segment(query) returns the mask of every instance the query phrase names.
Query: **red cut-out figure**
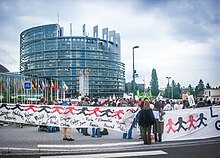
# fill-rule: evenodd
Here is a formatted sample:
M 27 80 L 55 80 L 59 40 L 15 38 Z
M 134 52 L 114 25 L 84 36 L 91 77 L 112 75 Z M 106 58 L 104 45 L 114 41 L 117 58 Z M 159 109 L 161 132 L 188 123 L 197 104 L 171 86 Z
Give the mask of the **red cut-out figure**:
M 88 114 L 90 117 L 93 113 L 94 115 L 95 113 L 96 117 L 100 116 L 97 112 L 101 113 L 102 111 L 97 107 L 91 111 L 93 111 L 93 112 Z
M 191 124 L 189 125 L 188 129 L 189 131 L 192 126 L 194 129 L 198 128 L 194 125 L 194 121 L 196 124 L 197 120 L 194 119 L 192 114 L 191 116 L 190 114 L 189 118 L 190 119 L 186 122 Z
M 122 119 L 122 116 L 121 118 L 120 114 L 124 115 L 124 114 L 123 110 L 119 110 L 114 113 L 117 113 L 111 116 L 112 117 L 118 116 L 117 117 L 119 118 L 117 119 Z
M 33 108 L 38 108 L 38 107 L 32 104 L 28 105 L 30 106 L 26 106 L 28 107 L 24 110 L 26 111 L 33 110 L 31 111 L 36 112 L 38 111 Z
M 56 110 L 52 111 L 52 113 L 59 112 L 57 113 L 62 114 L 61 109 L 63 112 L 64 108 L 60 106 L 55 106 L 52 108 Z
M 77 113 L 73 113 L 73 110 L 77 111 L 79 110 L 75 109 L 75 107 L 69 106 L 71 107 L 66 107 L 66 110 L 69 110 L 63 113 L 65 114 L 72 113 L 70 114 L 74 115 Z
M 171 129 L 175 134 L 176 130 L 174 130 L 172 126 L 175 125 L 172 120 L 173 119 L 168 119 L 168 124 L 167 122 L 166 127 L 169 126 L 169 128 L 167 132 L 167 133 L 171 133 L 170 132 Z

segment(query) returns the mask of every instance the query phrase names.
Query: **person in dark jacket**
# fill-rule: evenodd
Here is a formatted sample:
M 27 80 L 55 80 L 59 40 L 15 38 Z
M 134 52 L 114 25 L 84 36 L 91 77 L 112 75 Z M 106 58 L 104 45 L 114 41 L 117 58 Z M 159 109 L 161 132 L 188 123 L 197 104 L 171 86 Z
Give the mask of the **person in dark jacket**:
M 140 111 L 139 115 L 138 122 L 141 127 L 142 131 L 142 137 L 145 145 L 146 144 L 151 144 L 151 126 L 156 123 L 156 122 L 152 109 L 150 108 L 150 104 L 148 100 L 145 100 L 144 102 L 144 106 L 142 110 Z

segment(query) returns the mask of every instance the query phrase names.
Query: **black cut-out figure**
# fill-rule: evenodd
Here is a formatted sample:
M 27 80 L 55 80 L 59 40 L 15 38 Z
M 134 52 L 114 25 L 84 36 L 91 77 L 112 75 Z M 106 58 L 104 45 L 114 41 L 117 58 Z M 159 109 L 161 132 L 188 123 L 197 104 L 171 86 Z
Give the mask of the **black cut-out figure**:
M 7 110 L 11 109 L 6 105 L 8 104 L 2 104 L 0 107 L 1 110 L 3 107 L 7 109 Z
M 11 108 L 12 110 L 19 109 L 19 111 L 23 111 L 23 109 L 21 109 L 22 105 L 18 104 L 16 104 L 15 107 Z
M 168 124 L 167 122 L 166 127 L 169 126 L 169 128 L 167 132 L 168 133 L 170 133 L 171 129 L 175 134 L 176 130 L 174 130 L 173 125 L 175 125 L 172 120 L 173 119 L 168 119 Z
M 51 107 L 47 106 L 40 106 L 41 109 L 37 112 L 39 112 L 46 111 L 44 112 L 49 113 L 51 112 L 46 109 L 51 109 Z
M 78 113 L 77 114 L 77 115 L 84 114 L 86 116 L 89 114 L 86 114 L 86 110 L 88 112 L 89 111 L 87 107 L 83 107 L 82 109 L 78 109 L 78 110 L 82 110 Z
M 207 120 L 207 118 L 205 118 L 203 113 L 200 113 L 199 118 L 198 117 L 197 122 L 200 121 L 200 122 L 197 127 L 199 128 L 201 125 L 207 126 L 207 124 L 203 122 L 205 121 L 203 120 Z
M 100 114 L 101 117 L 105 115 L 108 117 L 110 117 L 109 113 L 113 113 L 114 112 L 110 110 L 112 109 L 105 109 L 107 110 L 103 110 L 101 116 Z M 104 113 L 103 114 L 103 112 L 104 112 Z
M 183 126 L 183 124 L 186 124 L 185 120 L 184 122 L 182 117 L 181 116 L 180 118 L 179 116 L 178 121 L 175 125 L 178 125 L 179 123 L 179 126 L 177 130 L 175 130 L 179 132 L 181 128 L 186 131 L 188 129 Z
M 136 110 L 132 108 L 130 109 L 126 109 L 128 110 L 125 112 L 131 111 L 129 112 L 135 113 L 140 109 L 137 108 Z

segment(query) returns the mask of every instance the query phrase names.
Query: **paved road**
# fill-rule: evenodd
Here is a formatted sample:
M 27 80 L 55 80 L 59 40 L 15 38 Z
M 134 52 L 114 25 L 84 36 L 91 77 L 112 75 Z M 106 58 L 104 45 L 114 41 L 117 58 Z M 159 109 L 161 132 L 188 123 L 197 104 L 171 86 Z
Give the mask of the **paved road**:
M 135 128 L 134 130 L 133 139 L 127 140 L 129 139 L 124 140 L 121 133 L 113 131 L 109 131 L 109 135 L 105 136 L 101 138 L 95 138 L 83 136 L 74 129 L 72 134 L 75 139 L 73 142 L 63 141 L 61 136 L 61 132 L 51 133 L 42 132 L 38 132 L 37 127 L 28 127 L 20 128 L 14 126 L 10 126 L 6 127 L 0 127 L 0 139 L 1 137 L 0 146 L 0 157 L 26 157 L 51 158 L 57 155 L 63 155 L 59 158 L 65 158 L 64 155 L 68 154 L 72 155 L 67 158 L 71 158 L 78 157 L 99 157 L 127 157 L 129 156 L 136 157 L 139 155 L 141 157 L 145 157 L 148 155 L 155 157 L 201 157 L 199 158 L 207 157 L 212 158 L 219 157 L 220 153 L 220 150 L 215 150 L 220 148 L 220 138 L 194 141 L 187 141 L 169 142 L 157 143 L 150 145 L 143 145 L 142 140 L 138 139 L 139 135 Z M 54 154 L 52 157 L 49 155 Z
M 68 154 L 42 155 L 0 155 L 0 158 L 52 158 L 106 158 L 104 157 L 113 158 L 117 158 L 115 157 L 122 158 L 130 157 L 137 158 L 135 157 L 142 158 L 152 157 L 157 158 L 208 158 L 219 158 L 220 154 L 220 149 L 219 151 L 220 146 L 220 142 L 215 143 L 211 142 L 213 143 L 207 144 L 188 145 L 177 147 L 170 147 L 154 150 L 156 149 L 149 149 L 133 151 L 113 152 L 108 153 L 110 152 L 89 153 Z

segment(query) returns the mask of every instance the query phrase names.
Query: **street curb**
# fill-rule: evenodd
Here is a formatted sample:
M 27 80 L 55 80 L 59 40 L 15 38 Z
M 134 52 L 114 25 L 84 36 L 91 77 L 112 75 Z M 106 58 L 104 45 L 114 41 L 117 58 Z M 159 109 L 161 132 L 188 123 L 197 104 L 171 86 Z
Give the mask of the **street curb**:
M 123 148 L 115 147 L 101 147 L 97 148 L 93 147 L 87 148 L 69 148 L 65 149 L 57 148 L 58 149 L 50 148 L 39 148 L 35 149 L 29 148 L 14 148 L 8 147 L 0 148 L 0 155 L 39 155 L 64 154 L 87 154 L 104 152 L 107 153 L 112 152 L 110 153 L 117 152 L 129 151 L 148 150 L 153 150 L 158 149 L 171 148 L 187 146 L 193 146 L 205 144 L 207 145 L 212 144 L 219 143 L 220 139 L 220 136 L 216 138 L 206 139 L 190 141 L 181 141 L 175 142 L 177 141 L 167 142 L 157 143 L 150 145 L 146 145 L 139 143 L 141 144 L 123 146 Z

